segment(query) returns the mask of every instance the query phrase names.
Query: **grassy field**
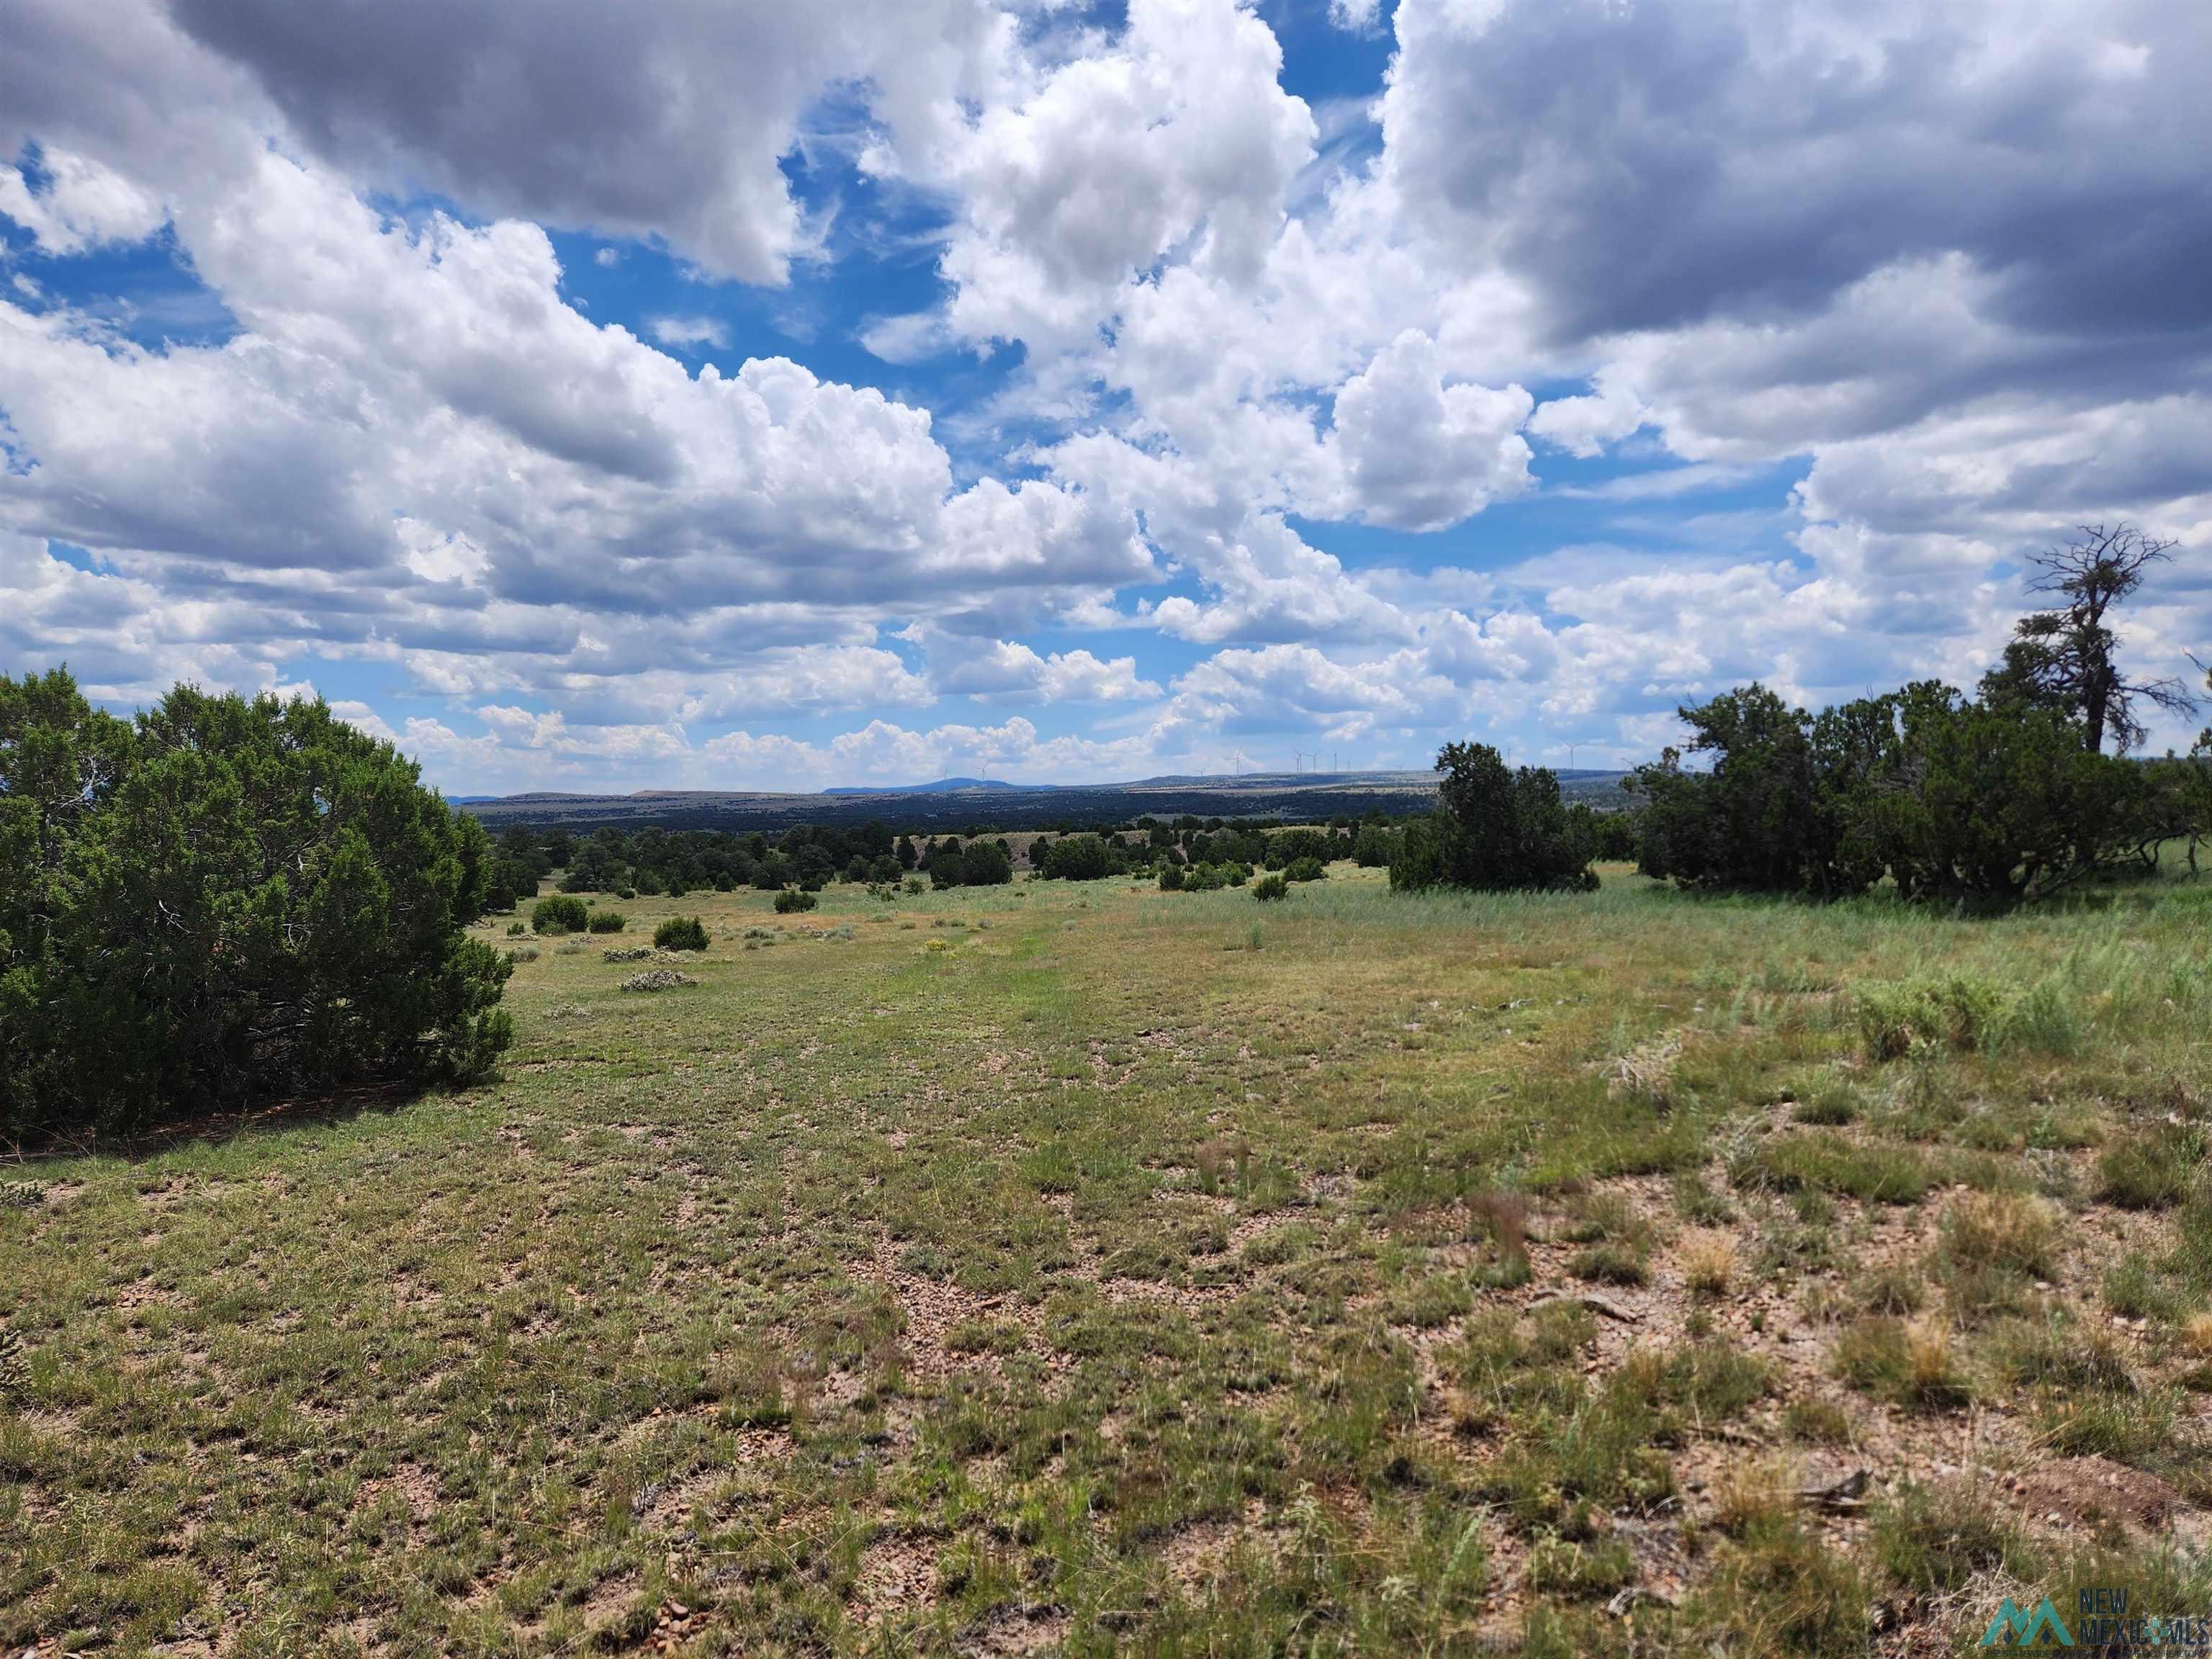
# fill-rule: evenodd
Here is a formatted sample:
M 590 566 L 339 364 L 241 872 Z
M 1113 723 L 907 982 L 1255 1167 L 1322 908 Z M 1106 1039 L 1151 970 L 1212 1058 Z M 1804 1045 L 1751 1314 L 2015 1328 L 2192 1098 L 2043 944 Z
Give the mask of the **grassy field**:
M 2212 884 L 2151 883 L 2099 904 L 1996 920 L 1681 898 L 1613 870 L 1595 896 L 1401 898 L 1342 865 L 1285 901 L 1042 882 L 881 902 L 836 887 L 812 915 L 778 919 L 762 893 L 627 902 L 628 934 L 532 944 L 507 991 L 520 1034 L 503 1083 L 458 1096 L 313 1107 L 144 1153 L 25 1164 L 0 1209 L 0 1650 L 326 1653 L 1943 1653 L 1972 1650 L 2005 1595 L 2075 1616 L 2080 1587 L 2125 1588 L 2134 1614 L 2212 1615 Z M 604 961 L 676 910 L 704 915 L 712 949 L 673 963 Z M 626 992 L 625 977 L 668 964 L 696 983 Z

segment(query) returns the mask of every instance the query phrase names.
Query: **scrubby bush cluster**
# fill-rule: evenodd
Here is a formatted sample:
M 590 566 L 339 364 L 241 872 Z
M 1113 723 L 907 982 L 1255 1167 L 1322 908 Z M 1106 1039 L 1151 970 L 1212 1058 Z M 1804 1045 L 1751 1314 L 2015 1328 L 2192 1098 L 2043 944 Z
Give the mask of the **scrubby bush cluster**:
M 678 915 L 665 920 L 656 927 L 653 936 L 653 945 L 660 950 L 703 951 L 708 948 L 709 939 L 702 918 L 696 916 L 688 917 Z
M 561 935 L 586 930 L 590 923 L 590 909 L 581 899 L 564 895 L 554 895 L 538 900 L 532 907 L 531 929 L 540 935 Z
M 1631 786 L 1643 796 L 1640 869 L 1688 888 L 1841 896 L 1862 891 L 1887 875 L 1907 898 L 1988 905 L 2036 899 L 2131 863 L 2153 863 L 2160 842 L 2190 833 L 2202 767 L 2186 760 L 2136 762 L 2100 753 L 2085 744 L 2081 727 L 2060 709 L 1969 699 L 1949 687 L 1926 682 L 1810 715 L 1756 684 L 1680 711 L 1694 733 L 1689 750 L 1713 757 L 1709 770 L 1686 770 L 1677 750 L 1638 772 Z
M 933 889 L 1006 884 L 1012 879 L 1012 858 L 1009 843 L 1002 838 L 995 840 L 975 839 L 963 848 L 957 838 L 947 836 L 930 846 L 922 864 Z
M 865 885 L 879 898 L 958 887 L 1001 885 L 1014 880 L 1023 857 L 1007 836 L 981 826 L 934 837 L 900 835 L 872 822 L 852 830 L 803 824 L 778 835 L 605 827 L 580 836 L 565 829 L 508 825 L 496 841 L 490 908 L 504 908 L 556 875 L 563 896 L 608 891 L 626 901 L 639 894 L 678 896 L 702 889 L 819 891 L 835 881 Z M 1282 827 L 1273 818 L 1228 820 L 1184 814 L 1171 820 L 1144 815 L 1118 827 L 1061 829 L 1036 837 L 1025 852 L 1031 870 L 1041 879 L 1091 880 L 1213 866 L 1218 877 L 1188 880 L 1188 886 L 1242 885 L 1254 870 L 1283 871 L 1346 860 L 1380 868 L 1398 856 L 1404 831 L 1378 811 L 1364 822 L 1341 816 L 1326 826 Z
M 2191 863 L 2212 815 L 2212 730 L 2199 743 L 2197 758 L 2136 763 L 2119 758 L 2142 741 L 2142 704 L 2180 713 L 2195 702 L 2178 682 L 2130 680 L 2120 669 L 2109 615 L 2170 552 L 2126 525 L 2085 528 L 2075 541 L 2033 557 L 2034 587 L 2059 603 L 2021 619 L 2003 658 L 1972 696 L 1929 681 L 1808 714 L 1757 684 L 1680 711 L 1694 733 L 1689 751 L 1712 756 L 1710 770 L 1687 771 L 1676 750 L 1638 773 L 1632 787 L 1647 799 L 1641 815 L 1641 867 L 1686 886 L 1833 896 L 1861 891 L 1887 874 L 1908 898 L 1998 905 L 2043 896 L 2130 863 L 2154 866 L 2161 842 L 2185 837 Z
M 562 827 L 538 830 L 521 823 L 502 829 L 496 842 L 501 868 L 512 868 L 518 890 L 534 895 L 538 883 L 559 871 L 564 893 L 613 892 L 626 901 L 641 894 L 678 897 L 696 890 L 728 891 L 748 886 L 771 892 L 794 884 L 815 891 L 834 881 L 896 883 L 915 866 L 920 856 L 914 844 L 875 822 L 853 828 L 798 825 L 772 839 L 763 833 L 665 830 L 654 824 L 627 831 L 610 825 L 580 836 Z
M 395 750 L 335 718 L 320 701 L 215 696 L 182 686 L 130 722 L 93 709 L 66 671 L 0 681 L 0 1135 L 126 1128 L 161 1117 L 337 1083 L 475 1077 L 488 1069 L 511 1039 L 509 1016 L 497 1006 L 511 966 L 502 954 L 463 931 L 494 896 L 495 848 L 477 823 L 453 814 Z
M 1168 823 L 1146 817 L 1130 831 L 1085 831 L 1036 838 L 1028 851 L 1033 868 L 1045 879 L 1085 880 L 1157 872 L 1162 890 L 1200 890 L 1246 884 L 1258 868 L 1277 872 L 1297 869 L 1291 880 L 1321 879 L 1329 861 L 1353 857 L 1362 837 L 1371 852 L 1380 842 L 1395 849 L 1398 833 L 1379 825 L 1357 826 L 1348 822 L 1325 827 L 1278 828 L 1270 822 L 1236 823 L 1186 817 Z
M 815 894 L 802 889 L 786 889 L 777 893 L 774 903 L 774 909 L 779 914 L 791 914 L 809 911 L 816 908 L 818 901 Z
M 1186 890 L 1200 891 L 1227 888 L 1242 888 L 1251 880 L 1255 872 L 1251 866 L 1242 862 L 1213 863 L 1203 862 L 1189 866 L 1185 873 L 1183 884 Z

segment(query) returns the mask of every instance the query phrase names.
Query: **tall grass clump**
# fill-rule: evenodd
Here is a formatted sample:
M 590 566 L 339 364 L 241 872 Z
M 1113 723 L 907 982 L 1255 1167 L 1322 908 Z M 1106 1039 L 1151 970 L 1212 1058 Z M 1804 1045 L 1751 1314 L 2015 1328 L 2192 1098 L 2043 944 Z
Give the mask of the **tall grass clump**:
M 1955 974 L 1941 979 L 1869 985 L 1857 991 L 1854 1000 L 1862 1045 L 1868 1059 L 1878 1062 L 1902 1058 L 1923 1044 L 1939 1044 L 1962 1052 L 1975 1052 L 1987 1046 L 1996 1034 L 2007 1005 L 2003 992 L 1986 979 Z

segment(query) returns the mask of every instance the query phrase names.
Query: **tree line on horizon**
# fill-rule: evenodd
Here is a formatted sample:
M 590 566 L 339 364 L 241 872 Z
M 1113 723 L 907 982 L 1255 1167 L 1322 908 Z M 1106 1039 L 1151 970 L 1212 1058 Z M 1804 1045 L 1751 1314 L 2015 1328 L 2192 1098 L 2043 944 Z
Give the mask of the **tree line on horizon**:
M 1935 680 L 1808 713 L 1755 682 L 1679 710 L 1692 738 L 1631 775 L 1636 855 L 1640 872 L 1689 890 L 1784 894 L 1832 899 L 1863 892 L 1887 878 L 1906 899 L 1991 908 L 2047 897 L 2096 876 L 2155 866 L 2163 844 L 2181 840 L 2193 872 L 2200 843 L 2212 832 L 2212 726 L 2201 734 L 2190 758 L 2128 759 L 2146 737 L 2145 708 L 2193 713 L 2198 701 L 2177 680 L 2136 681 L 2121 670 L 2111 615 L 2172 547 L 2125 526 L 2086 527 L 2075 541 L 2038 556 L 2035 587 L 2059 602 L 2020 619 L 2002 656 L 1971 696 Z M 1510 772 L 1487 745 L 1450 744 L 1439 755 L 1440 802 L 1433 815 L 1407 830 L 1406 857 L 1391 869 L 1394 887 L 1571 889 L 1595 886 L 1589 836 L 1561 805 L 1556 776 L 1542 768 Z M 1705 769 L 1686 767 L 1685 753 L 1709 758 Z

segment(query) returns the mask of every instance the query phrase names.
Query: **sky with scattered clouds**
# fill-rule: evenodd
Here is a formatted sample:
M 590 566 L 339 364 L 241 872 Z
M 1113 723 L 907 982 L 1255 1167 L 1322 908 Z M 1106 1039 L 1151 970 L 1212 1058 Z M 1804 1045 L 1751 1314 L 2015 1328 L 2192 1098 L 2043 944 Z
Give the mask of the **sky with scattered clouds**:
M 848 786 L 963 774 L 1058 782 L 1201 772 L 1425 765 L 1442 740 L 1474 736 L 1550 764 L 1634 764 L 1676 735 L 1675 705 L 1760 677 L 1811 705 L 1929 675 L 1970 684 L 2023 605 L 2021 559 L 2083 521 L 2128 519 L 2178 544 L 2122 629 L 2139 672 L 2186 674 L 2212 632 L 2212 8 L 2187 0 L 0 0 L 0 670 L 68 665 L 94 696 L 127 708 L 174 683 L 316 690 L 455 792 Z

